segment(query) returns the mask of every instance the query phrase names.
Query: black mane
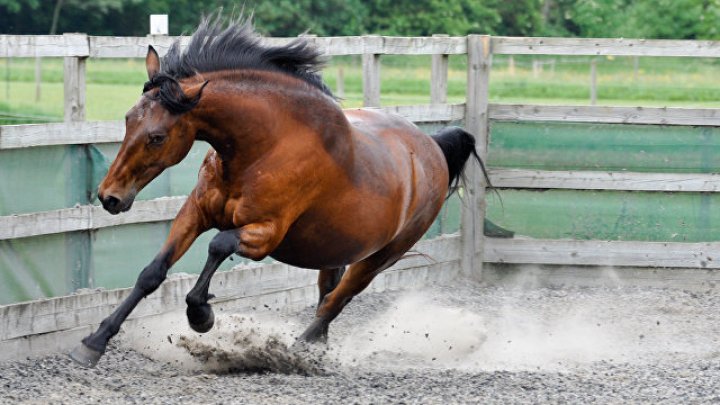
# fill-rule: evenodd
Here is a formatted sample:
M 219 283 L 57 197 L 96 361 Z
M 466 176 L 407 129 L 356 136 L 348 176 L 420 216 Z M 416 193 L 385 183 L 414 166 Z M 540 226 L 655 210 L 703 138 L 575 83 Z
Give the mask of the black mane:
M 302 80 L 334 98 L 333 94 L 323 82 L 318 72 L 325 63 L 322 53 L 304 39 L 299 38 L 284 46 L 261 46 L 261 38 L 254 30 L 250 20 L 241 18 L 230 20 L 227 24 L 225 19 L 219 12 L 204 18 L 192 36 L 188 47 L 182 52 L 180 46 L 180 39 L 176 39 L 162 60 L 160 72 L 145 84 L 143 92 L 159 87 L 160 91 L 158 97 L 166 108 L 177 115 L 193 108 L 199 100 L 189 99 L 183 94 L 177 81 L 200 73 L 227 70 L 249 69 L 282 72 Z

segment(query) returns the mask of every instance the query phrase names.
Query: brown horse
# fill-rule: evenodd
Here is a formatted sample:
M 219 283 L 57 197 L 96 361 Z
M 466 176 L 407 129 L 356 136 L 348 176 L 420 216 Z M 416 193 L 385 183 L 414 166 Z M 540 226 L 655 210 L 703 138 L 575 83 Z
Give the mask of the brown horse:
M 195 287 L 187 294 L 187 319 L 194 330 L 205 333 L 213 326 L 214 316 L 209 303 L 209 281 L 222 261 L 234 253 L 257 261 L 269 256 L 293 266 L 318 269 L 319 302 L 315 319 L 299 339 L 310 342 L 326 338 L 329 324 L 355 295 L 361 292 L 376 275 L 396 262 L 417 242 L 432 223 L 470 155 L 476 156 L 473 137 L 459 128 L 449 128 L 430 138 L 404 118 L 377 111 L 343 110 L 315 72 L 322 66 L 321 54 L 301 39 L 280 48 L 263 46 L 248 22 L 233 21 L 226 27 L 220 16 L 203 20 L 183 53 L 176 41 L 161 62 L 152 46 L 146 56 L 148 80 L 138 103 L 126 114 L 126 135 L 115 161 L 99 187 L 99 197 L 105 209 L 114 215 L 130 209 L 137 193 L 169 166 L 175 165 L 185 157 L 196 139 L 212 145 L 200 169 L 198 183 L 179 212 L 162 249 L 140 275 L 130 295 L 107 319 L 71 353 L 71 357 L 83 365 L 94 366 L 137 302 L 160 287 L 169 270 L 200 234 L 214 227 L 222 231 L 209 244 L 209 256 Z

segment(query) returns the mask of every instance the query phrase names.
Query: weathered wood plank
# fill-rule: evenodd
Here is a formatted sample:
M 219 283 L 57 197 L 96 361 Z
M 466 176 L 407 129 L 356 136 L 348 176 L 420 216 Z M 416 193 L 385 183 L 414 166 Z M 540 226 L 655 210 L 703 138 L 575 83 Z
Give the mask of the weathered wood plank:
M 465 112 L 465 104 L 440 104 L 437 105 L 394 106 L 378 108 L 381 110 L 399 115 L 415 123 L 449 122 L 463 120 Z
M 448 78 L 449 56 L 446 54 L 432 54 L 431 75 L 431 104 L 445 104 L 447 101 L 447 88 Z M 433 38 L 443 37 L 447 36 L 443 34 L 434 34 Z
M 0 57 L 86 57 L 90 54 L 88 38 L 86 34 L 71 34 L 69 35 L 0 35 Z
M 595 106 L 550 106 L 528 105 L 490 104 L 490 119 L 499 120 L 526 121 L 553 121 L 599 123 L 634 124 L 667 125 L 709 126 L 720 126 L 720 109 L 701 109 L 679 108 L 623 107 Z
M 125 126 L 123 121 L 100 121 L 98 122 L 84 122 L 62 123 L 12 125 L 0 126 L 0 150 L 53 145 L 105 143 L 123 142 Z M 440 105 L 427 105 L 384 107 L 380 109 L 405 117 L 415 123 L 457 121 L 464 118 L 464 104 L 442 104 Z
M 380 88 L 381 84 L 380 71 L 381 71 L 380 56 L 379 54 L 371 54 L 367 53 L 362 55 L 362 60 L 363 104 L 364 107 L 380 107 L 380 96 L 381 92 Z
M 476 140 L 476 149 L 480 159 L 487 162 L 489 126 L 488 128 L 489 78 L 492 54 L 490 48 L 490 36 L 470 35 L 468 39 L 468 52 L 465 124 L 466 130 L 473 134 Z M 462 247 L 461 268 L 465 276 L 477 278 L 481 278 L 484 236 L 483 225 L 485 214 L 485 189 L 487 185 L 478 165 L 471 161 L 465 171 L 466 181 L 464 191 L 464 202 L 461 208 L 461 226 L 460 230 Z
M 535 288 L 599 287 L 614 288 L 621 286 L 663 288 L 667 288 L 706 293 L 715 286 L 720 285 L 720 272 L 712 269 L 702 270 L 691 268 L 655 268 L 620 266 L 608 267 L 604 266 L 596 267 L 543 265 L 541 268 L 534 265 L 484 263 L 483 283 L 490 285 L 503 285 L 516 288 L 520 285 Z
M 489 119 L 500 120 L 588 122 L 630 124 L 711 126 L 720 126 L 720 109 L 653 108 L 633 107 L 548 106 L 547 106 L 489 104 Z M 101 122 L 35 124 L 0 126 L 0 150 L 27 147 L 52 145 L 121 142 L 124 136 L 124 123 L 120 121 L 105 121 Z M 464 119 L 464 104 L 453 105 L 426 105 L 391 107 L 383 107 L 383 109 L 403 116 L 415 122 L 438 122 Z
M 64 57 L 64 122 L 79 122 L 85 120 L 86 106 L 86 57 Z M 65 34 L 66 37 L 78 34 Z
M 496 54 L 524 54 L 547 55 L 583 55 L 587 56 L 600 55 L 674 57 L 720 57 L 720 41 L 674 40 L 619 39 L 587 38 L 556 38 L 534 37 L 492 37 L 492 51 Z
M 366 53 L 375 54 L 464 54 L 466 50 L 466 37 L 443 37 L 439 38 L 419 37 L 411 37 L 357 36 L 355 37 L 311 37 L 306 39 L 317 46 L 327 55 L 357 55 Z M 105 58 L 138 58 L 145 57 L 148 45 L 152 44 L 158 51 L 160 55 L 164 54 L 172 43 L 177 37 L 158 36 L 138 37 L 114 37 L 92 36 L 88 38 L 90 43 L 90 56 Z M 298 38 L 263 38 L 263 43 L 274 46 L 285 45 Z M 189 37 L 183 37 L 181 40 L 184 46 L 189 42 Z
M 92 206 L 91 229 L 96 229 L 106 227 L 138 223 L 166 221 L 173 220 L 187 199 L 187 196 L 176 196 L 172 197 L 163 197 L 155 199 L 143 201 L 136 201 L 130 211 L 116 215 L 110 214 L 99 206 Z
M 4 216 L 0 217 L 0 240 L 20 238 L 41 235 L 88 230 L 134 223 L 154 222 L 172 220 L 175 216 L 187 197 L 165 197 L 147 201 L 136 201 L 131 211 L 117 215 L 112 215 L 103 210 L 101 206 L 88 205 L 72 208 L 27 214 Z
M 31 147 L 56 145 L 102 143 L 122 142 L 124 136 L 125 126 L 124 121 L 102 121 L 98 122 L 83 122 L 13 125 L 0 126 L 0 150 Z
M 465 54 L 467 49 L 465 37 L 400 37 L 378 36 L 364 36 L 362 37 L 335 37 L 317 38 L 312 41 L 329 55 L 347 55 L 368 53 L 375 54 L 421 55 L 426 54 Z
M 714 173 L 648 173 L 624 172 L 572 171 L 549 171 L 506 169 L 494 169 L 489 172 L 493 186 L 500 188 L 555 189 L 602 190 L 652 191 L 673 192 L 720 192 L 720 174 Z
M 178 37 L 160 36 L 132 37 L 120 37 L 90 36 L 89 41 L 90 57 L 95 58 L 144 58 L 147 54 L 149 45 L 152 45 L 161 56 L 165 55 L 170 46 Z M 181 45 L 186 47 L 189 42 L 190 37 L 181 37 Z
M 593 55 L 679 56 L 700 57 L 720 57 L 720 41 L 618 39 L 560 38 L 492 37 L 492 53 L 501 54 Z M 84 41 L 73 40 L 69 43 L 60 35 L 27 36 L 23 35 L 0 35 L 0 55 L 14 57 L 46 57 L 87 56 L 105 58 L 140 58 L 146 55 L 148 45 L 153 44 L 162 55 L 177 37 L 159 36 L 133 37 L 118 37 L 90 36 Z M 377 36 L 373 37 L 325 37 L 309 39 L 329 55 L 347 55 L 368 53 L 377 54 L 465 54 L 467 50 L 466 37 L 397 37 Z M 287 44 L 296 38 L 264 38 L 265 43 L 275 45 Z M 183 44 L 187 44 L 189 37 L 182 37 Z
M 720 242 L 691 243 L 669 242 L 609 241 L 553 240 L 527 239 L 501 239 L 487 238 L 485 245 L 485 261 L 497 263 L 572 265 L 621 266 L 662 267 L 681 268 L 714 269 L 720 268 Z

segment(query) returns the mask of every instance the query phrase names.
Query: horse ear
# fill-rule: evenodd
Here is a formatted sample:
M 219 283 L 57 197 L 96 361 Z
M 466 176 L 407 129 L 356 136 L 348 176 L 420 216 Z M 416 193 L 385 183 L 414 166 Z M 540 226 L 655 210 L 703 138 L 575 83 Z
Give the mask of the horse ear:
M 149 44 L 148 51 L 146 58 L 146 66 L 148 77 L 148 79 L 152 79 L 156 75 L 157 75 L 160 70 L 160 60 L 158 55 L 155 49 Z
M 198 83 L 190 86 L 184 89 L 183 91 L 188 99 L 195 100 L 199 100 L 202 94 L 204 87 L 210 82 L 205 80 L 204 82 Z

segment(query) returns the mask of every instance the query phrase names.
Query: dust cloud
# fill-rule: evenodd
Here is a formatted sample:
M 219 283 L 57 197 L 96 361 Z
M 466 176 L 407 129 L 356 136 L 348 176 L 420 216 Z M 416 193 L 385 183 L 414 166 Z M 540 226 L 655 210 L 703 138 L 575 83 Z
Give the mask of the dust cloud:
M 307 322 L 307 317 L 276 314 L 217 314 L 216 326 L 207 334 L 196 334 L 187 325 L 184 313 L 178 312 L 128 327 L 120 341 L 150 358 L 175 364 L 188 370 L 222 372 L 233 371 L 267 371 L 313 375 L 328 373 L 343 373 L 353 369 L 450 369 L 474 371 L 568 370 L 581 365 L 600 361 L 642 363 L 665 353 L 694 352 L 703 353 L 715 344 L 702 338 L 690 339 L 683 338 L 682 319 L 689 309 L 673 301 L 666 301 L 654 291 L 632 290 L 625 294 L 616 289 L 538 288 L 533 279 L 518 283 L 532 288 L 483 287 L 427 288 L 415 292 L 391 293 L 391 300 L 378 294 L 370 294 L 357 304 L 363 306 L 342 315 L 331 327 L 329 345 L 310 346 L 292 346 Z

